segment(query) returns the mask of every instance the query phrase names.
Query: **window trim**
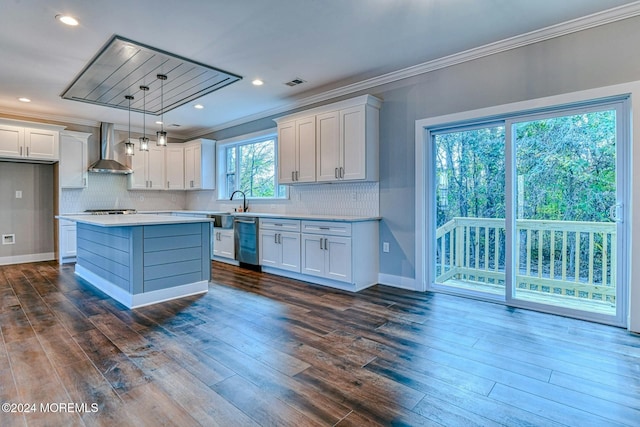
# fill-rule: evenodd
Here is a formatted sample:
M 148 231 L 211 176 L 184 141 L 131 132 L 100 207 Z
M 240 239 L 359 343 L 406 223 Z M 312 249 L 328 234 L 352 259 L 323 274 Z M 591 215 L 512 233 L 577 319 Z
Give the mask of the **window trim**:
M 277 175 L 278 165 L 278 138 L 277 129 L 276 127 L 241 135 L 223 140 L 218 140 L 216 148 L 217 178 L 217 194 L 216 196 L 218 201 L 228 201 L 227 195 L 227 188 L 226 149 L 230 146 L 236 146 L 260 142 L 273 139 L 274 143 L 275 156 L 274 163 L 274 177 L 276 187 L 284 184 L 279 184 Z M 247 197 L 248 200 L 259 201 L 280 201 L 289 199 L 289 193 L 288 186 L 285 185 L 284 197 L 273 197 L 269 198 L 253 197 Z

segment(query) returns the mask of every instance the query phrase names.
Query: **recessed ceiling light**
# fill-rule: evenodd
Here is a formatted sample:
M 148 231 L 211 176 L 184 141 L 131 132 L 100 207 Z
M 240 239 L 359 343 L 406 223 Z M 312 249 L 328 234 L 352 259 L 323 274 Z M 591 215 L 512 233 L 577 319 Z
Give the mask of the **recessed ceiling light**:
M 264 84 L 264 82 L 260 79 L 256 79 L 252 81 L 252 84 L 256 86 L 260 86 Z
M 204 106 L 200 104 L 196 104 L 195 106 L 194 104 L 194 108 L 199 109 L 204 109 Z
M 79 25 L 79 23 L 77 19 L 69 15 L 66 15 L 60 14 L 55 16 L 55 18 L 64 24 L 70 26 L 75 26 Z
M 27 103 L 31 102 L 31 99 L 25 97 L 21 97 L 17 99 L 21 102 Z

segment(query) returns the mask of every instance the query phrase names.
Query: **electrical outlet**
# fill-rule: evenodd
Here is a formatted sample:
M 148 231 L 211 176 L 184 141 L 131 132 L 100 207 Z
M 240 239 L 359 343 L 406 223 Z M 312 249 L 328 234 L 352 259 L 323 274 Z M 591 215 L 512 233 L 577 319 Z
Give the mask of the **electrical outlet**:
M 389 242 L 383 242 L 383 252 L 385 253 L 389 253 Z
M 22 192 L 21 190 L 17 190 L 15 193 L 16 200 L 17 199 L 21 199 L 23 197 Z
M 8 234 L 6 235 L 2 235 L 2 245 L 8 245 L 15 244 L 15 234 Z

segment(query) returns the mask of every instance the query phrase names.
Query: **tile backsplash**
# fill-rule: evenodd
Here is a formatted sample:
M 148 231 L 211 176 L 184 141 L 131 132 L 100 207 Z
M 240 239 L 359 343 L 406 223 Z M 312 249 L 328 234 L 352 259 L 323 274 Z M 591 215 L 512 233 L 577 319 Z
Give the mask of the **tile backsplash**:
M 182 210 L 186 205 L 186 195 L 184 191 L 163 191 L 143 190 L 131 191 L 127 189 L 127 175 L 90 173 L 88 179 L 88 186 L 84 189 L 63 189 L 61 192 L 59 213 L 75 213 L 82 212 L 87 209 L 120 209 L 130 208 L 140 210 Z
M 127 175 L 89 173 L 87 189 L 62 189 L 60 200 L 60 213 L 77 213 L 89 209 L 119 209 L 132 208 L 140 211 L 151 210 L 179 210 L 232 211 L 241 205 L 241 198 L 233 201 L 218 200 L 216 191 L 136 191 L 127 189 Z M 250 211 L 270 213 L 367 216 L 379 216 L 379 186 L 377 182 L 345 183 L 299 185 L 289 186 L 289 199 L 264 201 L 249 200 Z
M 298 185 L 289 186 L 289 200 L 273 200 L 267 201 L 249 200 L 249 211 L 271 213 L 298 214 L 337 215 L 370 216 L 379 216 L 379 186 L 377 182 L 350 183 L 341 182 L 333 184 L 320 184 Z M 217 191 L 199 191 L 195 192 L 188 192 L 186 209 L 195 210 L 210 210 L 231 211 L 240 206 L 242 202 L 241 198 L 232 202 L 217 200 Z

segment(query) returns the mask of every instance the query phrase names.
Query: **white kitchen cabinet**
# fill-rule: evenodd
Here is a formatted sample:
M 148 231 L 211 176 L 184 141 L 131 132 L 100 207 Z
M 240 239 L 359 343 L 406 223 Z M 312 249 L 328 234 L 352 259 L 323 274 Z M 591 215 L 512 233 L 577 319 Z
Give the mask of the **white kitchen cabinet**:
M 185 188 L 188 190 L 211 190 L 215 189 L 215 179 L 216 175 L 215 168 L 215 141 L 206 139 L 198 139 L 184 143 L 184 164 Z
M 259 242 L 260 262 L 263 271 L 274 274 L 349 291 L 357 291 L 376 284 L 378 280 L 379 268 L 379 224 L 377 219 L 353 221 L 338 220 L 334 221 L 314 220 L 300 220 L 291 218 L 261 217 L 260 222 Z
M 59 132 L 65 128 L 61 126 L 43 125 L 28 122 L 14 121 L 2 121 L 0 124 L 0 158 L 14 159 L 20 161 L 31 162 L 29 161 L 52 163 L 56 162 L 59 158 Z
M 128 166 L 132 169 L 132 173 L 128 175 L 128 188 L 131 190 L 163 190 L 165 187 L 165 151 L 166 147 L 157 146 L 154 141 L 149 141 L 149 151 L 139 151 L 139 141 L 131 138 L 130 142 L 134 143 L 134 155 L 127 157 Z
M 351 223 L 336 223 L 337 227 L 327 222 L 314 222 L 304 221 L 303 229 L 310 233 L 302 233 L 302 273 L 334 280 L 346 282 L 351 282 L 352 278 L 351 241 Z M 348 237 L 333 234 L 346 234 Z
M 59 173 L 60 188 L 87 188 L 88 148 L 88 139 L 91 135 L 90 133 L 67 131 L 60 132 L 60 150 Z
M 185 171 L 184 167 L 185 163 L 184 158 L 184 144 L 175 144 L 167 144 L 165 157 L 166 183 L 165 189 L 170 190 L 185 190 Z
M 379 99 L 369 95 L 354 98 L 275 119 L 278 126 L 278 171 L 279 183 L 291 184 L 306 182 L 365 181 L 377 181 L 379 174 L 378 166 L 379 146 L 379 110 L 382 103 Z M 307 141 L 306 145 L 302 146 L 299 141 Z M 299 156 L 305 155 L 304 162 Z M 315 177 L 310 171 L 314 170 Z M 314 162 L 314 166 L 309 165 Z
M 287 122 L 278 123 L 278 181 L 280 184 L 293 183 L 303 183 L 314 182 L 316 178 L 315 152 L 316 148 L 316 123 L 314 115 Z
M 59 260 L 60 264 L 66 263 L 75 262 L 76 258 L 77 244 L 76 223 L 74 222 L 63 220 L 59 220 Z
M 364 104 L 353 107 L 331 112 L 318 116 L 319 123 L 317 141 L 317 168 L 318 172 L 317 181 L 324 182 L 359 180 L 374 181 L 378 179 L 378 109 Z
M 260 265 L 299 273 L 301 270 L 301 251 L 300 247 L 301 237 L 299 220 L 275 219 L 261 219 L 260 224 L 259 243 Z
M 213 227 L 213 234 L 212 238 L 213 242 L 213 255 L 216 257 L 231 259 L 235 259 L 234 229 L 219 228 Z

